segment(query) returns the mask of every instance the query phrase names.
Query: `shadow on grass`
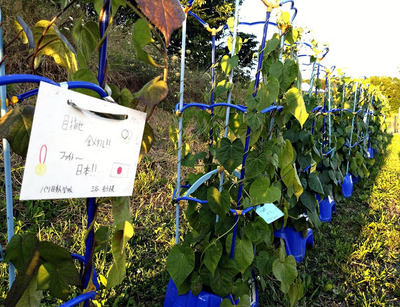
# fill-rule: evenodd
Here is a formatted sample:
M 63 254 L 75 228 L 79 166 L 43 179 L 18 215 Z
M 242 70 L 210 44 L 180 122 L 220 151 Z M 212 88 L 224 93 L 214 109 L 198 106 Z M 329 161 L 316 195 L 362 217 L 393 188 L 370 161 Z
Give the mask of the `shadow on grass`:
M 379 219 L 388 204 L 383 204 L 373 215 L 371 212 L 373 188 L 379 178 L 386 169 L 384 165 L 386 159 L 391 153 L 387 150 L 384 155 L 377 157 L 375 164 L 371 169 L 370 178 L 362 180 L 354 186 L 353 197 L 337 203 L 337 215 L 332 217 L 332 223 L 324 223 L 319 229 L 314 231 L 314 240 L 315 244 L 312 250 L 307 251 L 305 262 L 299 266 L 299 273 L 302 278 L 305 289 L 305 296 L 301 302 L 307 306 L 391 306 L 391 299 L 383 288 L 387 287 L 387 280 L 376 281 L 370 282 L 374 277 L 369 275 L 370 270 L 382 270 L 381 266 L 385 261 L 373 253 L 360 255 L 359 247 L 363 247 L 366 240 L 372 239 L 371 244 L 379 244 L 384 248 L 385 243 L 368 229 L 369 225 L 376 225 L 375 221 Z M 391 140 L 396 146 L 400 146 L 400 137 Z M 365 261 L 365 257 L 371 258 Z

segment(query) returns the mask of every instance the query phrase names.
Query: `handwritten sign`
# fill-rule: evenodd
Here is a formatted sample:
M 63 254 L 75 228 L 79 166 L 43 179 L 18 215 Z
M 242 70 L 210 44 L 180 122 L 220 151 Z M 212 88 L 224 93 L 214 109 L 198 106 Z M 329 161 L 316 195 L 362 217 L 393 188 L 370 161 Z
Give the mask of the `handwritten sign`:
M 257 206 L 256 208 L 256 212 L 259 216 L 265 220 L 267 224 L 270 224 L 284 215 L 283 212 L 272 203 L 266 203 L 262 206 Z
M 41 82 L 38 95 L 20 195 L 21 200 L 95 197 L 128 196 L 132 195 L 135 176 L 145 122 L 146 114 L 138 111 L 123 107 L 119 105 L 91 97 L 63 88 Z

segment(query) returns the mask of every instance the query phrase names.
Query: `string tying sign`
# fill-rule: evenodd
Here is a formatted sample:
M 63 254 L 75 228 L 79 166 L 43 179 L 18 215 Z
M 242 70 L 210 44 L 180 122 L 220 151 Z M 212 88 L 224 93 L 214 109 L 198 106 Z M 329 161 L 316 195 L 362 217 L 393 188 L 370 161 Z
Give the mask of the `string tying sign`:
M 146 114 L 132 109 L 91 97 L 63 88 L 45 83 L 41 83 L 39 90 L 31 133 L 20 196 L 20 200 L 123 196 L 128 196 L 132 195 L 135 176 L 145 122 Z

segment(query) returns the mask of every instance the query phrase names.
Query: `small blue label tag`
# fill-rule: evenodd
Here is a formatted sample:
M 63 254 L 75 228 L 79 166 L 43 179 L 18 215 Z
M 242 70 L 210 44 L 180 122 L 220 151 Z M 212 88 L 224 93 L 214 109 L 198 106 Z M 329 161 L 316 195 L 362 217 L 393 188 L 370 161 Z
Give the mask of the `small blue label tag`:
M 259 216 L 265 220 L 267 224 L 269 224 L 273 222 L 283 216 L 284 216 L 284 213 L 272 203 L 266 203 L 262 206 L 256 206 L 256 212 Z

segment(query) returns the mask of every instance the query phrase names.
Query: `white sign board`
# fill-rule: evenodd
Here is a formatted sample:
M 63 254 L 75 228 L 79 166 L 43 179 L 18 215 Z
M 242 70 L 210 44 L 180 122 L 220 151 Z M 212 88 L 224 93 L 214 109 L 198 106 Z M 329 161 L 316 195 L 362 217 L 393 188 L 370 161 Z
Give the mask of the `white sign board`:
M 20 200 L 123 196 L 128 196 L 132 195 L 135 176 L 145 122 L 146 114 L 129 108 L 81 94 L 67 89 L 41 82 L 38 95 L 20 195 Z

